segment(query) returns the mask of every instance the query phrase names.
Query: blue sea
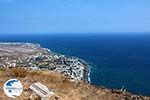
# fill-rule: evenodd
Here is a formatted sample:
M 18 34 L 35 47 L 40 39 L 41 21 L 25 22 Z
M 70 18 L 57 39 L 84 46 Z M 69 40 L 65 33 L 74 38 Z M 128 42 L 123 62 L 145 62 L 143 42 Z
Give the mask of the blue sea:
M 91 80 L 91 84 L 98 86 L 104 86 L 108 88 L 115 88 L 119 89 L 123 86 L 127 91 L 137 94 L 148 95 L 150 96 L 150 35 L 142 33 L 137 33 L 117 34 L 103 34 L 98 34 L 58 34 L 53 34 L 47 35 L 49 34 L 41 35 L 34 34 L 30 35 L 0 35 L 0 42 L 28 42 L 37 43 L 41 44 L 41 46 L 49 49 L 55 52 L 73 56 L 76 56 L 84 60 L 89 63 L 91 71 L 90 76 Z

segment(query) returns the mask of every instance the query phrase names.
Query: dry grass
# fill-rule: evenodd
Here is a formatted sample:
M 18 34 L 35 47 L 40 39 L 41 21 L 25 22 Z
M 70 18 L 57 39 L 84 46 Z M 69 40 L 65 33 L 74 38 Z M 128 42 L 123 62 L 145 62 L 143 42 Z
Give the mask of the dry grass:
M 27 72 L 27 71 L 23 69 L 18 68 L 16 69 L 11 69 L 6 72 L 8 72 L 6 75 L 1 76 L 0 74 L 0 79 L 1 79 L 5 76 L 6 79 L 2 79 L 5 80 L 14 77 L 19 77 L 24 87 L 24 91 L 21 96 L 14 100 L 29 100 L 26 98 L 30 97 L 25 95 L 25 91 L 27 91 L 29 86 L 33 83 L 38 81 L 47 86 L 54 92 L 56 96 L 60 98 L 60 100 L 123 100 L 128 98 L 123 95 L 124 94 L 119 94 L 119 95 L 115 93 L 112 93 L 111 90 L 103 88 L 93 86 L 86 83 L 75 81 L 71 81 L 69 77 L 63 76 L 58 73 L 50 71 L 31 71 Z M 2 99 L 0 99 L 1 100 L 8 100 L 10 99 L 3 94 L 0 98 L 4 98 Z M 49 99 L 52 100 L 54 100 L 53 97 Z M 148 99 L 144 99 L 146 100 L 150 100 L 149 97 Z M 27 85 L 26 82 L 31 84 L 29 84 Z M 9 75 L 11 72 L 11 76 Z M 129 98 L 129 100 L 133 100 L 131 99 Z
M 5 70 L 5 69 L 1 67 L 0 68 L 0 76 Z
M 28 73 L 27 70 L 26 70 L 22 68 L 16 67 L 17 68 L 13 68 L 8 71 L 10 71 L 9 74 L 11 77 L 18 78 L 25 78 Z

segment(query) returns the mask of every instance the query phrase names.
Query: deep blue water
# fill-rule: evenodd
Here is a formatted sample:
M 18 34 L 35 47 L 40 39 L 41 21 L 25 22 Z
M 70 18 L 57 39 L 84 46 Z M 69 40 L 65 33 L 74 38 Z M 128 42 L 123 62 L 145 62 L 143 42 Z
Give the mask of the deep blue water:
M 88 62 L 91 66 L 91 76 L 90 74 L 92 84 L 97 85 L 104 86 L 108 88 L 116 88 L 120 89 L 123 86 L 129 91 L 133 93 L 146 95 L 150 95 L 150 35 L 147 34 L 143 35 L 136 34 L 126 35 L 113 35 L 109 34 L 105 35 L 100 35 L 96 34 L 92 35 L 85 34 L 81 35 L 79 34 L 75 35 L 67 34 L 60 35 L 56 35 L 52 34 L 54 35 L 1 35 L 0 37 L 0 41 L 3 42 L 30 42 L 37 43 L 41 44 L 41 46 L 51 49 L 53 51 L 60 53 L 69 55 L 76 56 Z

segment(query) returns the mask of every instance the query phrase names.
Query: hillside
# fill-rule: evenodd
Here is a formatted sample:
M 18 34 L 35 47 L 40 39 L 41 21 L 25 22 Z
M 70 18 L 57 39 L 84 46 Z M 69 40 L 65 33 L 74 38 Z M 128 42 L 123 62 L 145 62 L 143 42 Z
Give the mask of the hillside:
M 24 87 L 24 90 L 21 96 L 15 99 L 16 100 L 29 100 L 29 98 L 32 93 L 30 93 L 29 87 L 32 83 L 36 82 L 40 82 L 45 85 L 55 93 L 49 100 L 150 100 L 150 97 L 146 97 L 133 95 L 129 93 L 123 93 L 118 90 L 110 90 L 103 87 L 99 87 L 93 86 L 89 84 L 82 82 L 77 81 L 73 81 L 68 77 L 62 75 L 58 73 L 51 71 L 28 71 L 18 68 L 15 68 L 11 69 L 1 69 L 0 74 L 0 91 L 1 97 L 0 95 L 0 100 L 12 100 L 6 96 L 3 92 L 2 88 L 5 81 L 11 78 L 15 78 L 19 79 L 22 83 Z M 40 100 L 38 96 L 37 98 L 36 94 L 31 100 Z

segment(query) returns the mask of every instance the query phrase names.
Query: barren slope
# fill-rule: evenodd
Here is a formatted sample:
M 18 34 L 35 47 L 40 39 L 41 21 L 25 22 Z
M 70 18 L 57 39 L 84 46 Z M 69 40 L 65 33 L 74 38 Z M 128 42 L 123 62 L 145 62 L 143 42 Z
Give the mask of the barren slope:
M 29 87 L 32 83 L 37 82 L 37 81 L 42 83 L 49 87 L 55 94 L 54 96 L 49 99 L 51 100 L 90 100 L 150 100 L 150 98 L 141 96 L 132 95 L 128 93 L 124 93 L 124 94 L 117 90 L 111 90 L 104 88 L 100 87 L 96 87 L 89 84 L 77 81 L 73 81 L 67 77 L 61 75 L 55 72 L 50 71 L 46 71 L 32 72 L 34 71 L 27 72 L 19 70 L 16 71 L 16 69 L 9 69 L 6 71 L 1 71 L 0 76 L 0 87 L 2 88 L 3 85 L 6 80 L 8 79 L 18 77 L 16 78 L 20 79 L 23 84 L 24 88 L 24 91 L 21 96 L 16 99 L 17 100 L 28 100 L 30 94 Z M 6 96 L 1 89 L 0 91 L 1 97 L 0 95 L 0 100 L 12 100 Z M 17 73 L 22 72 L 19 74 Z M 35 97 L 34 99 L 36 100 Z

